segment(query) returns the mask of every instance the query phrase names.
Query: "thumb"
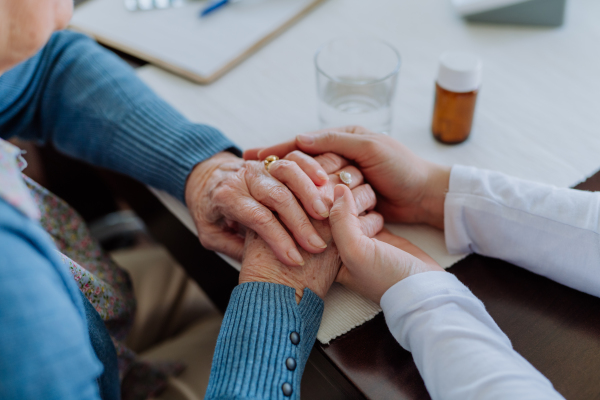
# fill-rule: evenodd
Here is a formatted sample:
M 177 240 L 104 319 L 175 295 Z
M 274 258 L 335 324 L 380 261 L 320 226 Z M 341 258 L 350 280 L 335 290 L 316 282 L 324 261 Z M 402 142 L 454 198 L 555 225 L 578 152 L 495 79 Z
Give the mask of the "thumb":
M 321 154 L 329 152 L 336 153 L 350 160 L 356 161 L 364 155 L 366 147 L 372 140 L 371 135 L 360 135 L 332 130 L 328 130 L 310 134 L 301 134 L 296 137 L 296 144 L 298 148 L 308 154 Z
M 360 243 L 365 237 L 362 230 L 360 221 L 358 217 L 356 204 L 351 191 L 346 185 L 338 184 L 334 190 L 334 203 L 331 209 L 329 218 L 332 235 L 342 259 L 345 263 L 354 258 L 350 254 L 355 254 L 355 250 L 360 249 Z

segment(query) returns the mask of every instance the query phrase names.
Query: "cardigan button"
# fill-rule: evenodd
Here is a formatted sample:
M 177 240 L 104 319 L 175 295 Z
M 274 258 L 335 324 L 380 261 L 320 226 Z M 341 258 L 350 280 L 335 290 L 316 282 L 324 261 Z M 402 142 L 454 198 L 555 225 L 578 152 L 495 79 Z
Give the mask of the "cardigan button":
M 288 396 L 288 397 L 292 395 L 293 391 L 291 384 L 290 384 L 286 382 L 282 385 L 282 389 L 284 396 Z
M 292 332 L 290 335 L 290 339 L 293 345 L 298 345 L 300 341 L 300 337 L 298 333 L 296 332 Z
M 295 359 L 291 357 L 290 357 L 288 358 L 287 358 L 285 363 L 288 370 L 293 371 L 296 369 L 297 364 Z

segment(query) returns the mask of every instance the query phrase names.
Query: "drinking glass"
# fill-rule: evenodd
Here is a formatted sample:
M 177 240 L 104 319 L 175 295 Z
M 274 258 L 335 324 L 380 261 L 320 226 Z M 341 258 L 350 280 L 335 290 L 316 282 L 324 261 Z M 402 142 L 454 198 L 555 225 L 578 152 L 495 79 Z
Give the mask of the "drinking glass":
M 389 134 L 392 124 L 392 107 L 400 64 L 400 56 L 396 49 L 382 40 L 367 38 L 340 38 L 327 43 L 316 52 L 315 59 L 319 105 L 319 120 L 322 128 L 350 125 L 360 125 L 373 131 Z

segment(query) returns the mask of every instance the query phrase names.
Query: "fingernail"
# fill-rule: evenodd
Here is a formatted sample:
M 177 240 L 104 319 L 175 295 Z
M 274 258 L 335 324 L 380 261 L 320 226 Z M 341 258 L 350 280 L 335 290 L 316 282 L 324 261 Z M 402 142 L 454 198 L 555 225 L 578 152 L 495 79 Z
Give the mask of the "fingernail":
M 335 189 L 334 190 L 334 201 L 336 201 L 342 197 L 343 197 L 344 193 L 344 189 L 342 185 L 336 185 Z
M 318 199 L 314 201 L 313 206 L 314 210 L 320 215 L 326 219 L 329 215 L 329 211 L 325 205 L 322 200 Z
M 316 173 L 317 177 L 318 177 L 324 180 L 328 180 L 328 175 L 322 170 L 318 170 Z
M 313 144 L 314 143 L 314 139 L 312 136 L 303 134 L 301 134 L 297 136 L 297 140 L 304 144 L 309 145 Z
M 302 257 L 297 249 L 292 249 L 287 253 L 291 260 L 295 262 L 301 266 L 303 266 L 305 263 Z
M 327 244 L 322 240 L 322 238 L 317 235 L 312 235 L 308 240 L 311 245 L 322 249 L 327 248 Z

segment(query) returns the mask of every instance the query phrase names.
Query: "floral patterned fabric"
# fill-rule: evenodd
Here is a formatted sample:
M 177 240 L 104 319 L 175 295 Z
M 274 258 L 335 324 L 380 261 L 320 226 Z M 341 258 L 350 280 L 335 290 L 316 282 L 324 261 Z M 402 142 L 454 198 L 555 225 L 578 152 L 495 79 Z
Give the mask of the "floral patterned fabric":
M 141 400 L 146 399 L 160 392 L 166 385 L 168 375 L 175 375 L 181 372 L 185 366 L 179 363 L 150 363 L 140 360 L 134 352 L 123 344 L 133 321 L 136 305 L 132 286 L 128 274 L 114 263 L 91 236 L 83 219 L 65 202 L 20 172 L 26 165 L 18 148 L 0 138 L 0 196 L 30 218 L 37 219 L 55 243 L 63 263 L 70 271 L 80 290 L 90 302 L 102 318 L 113 340 L 118 357 L 119 373 L 122 384 L 125 378 L 126 387 L 122 388 L 123 400 Z

